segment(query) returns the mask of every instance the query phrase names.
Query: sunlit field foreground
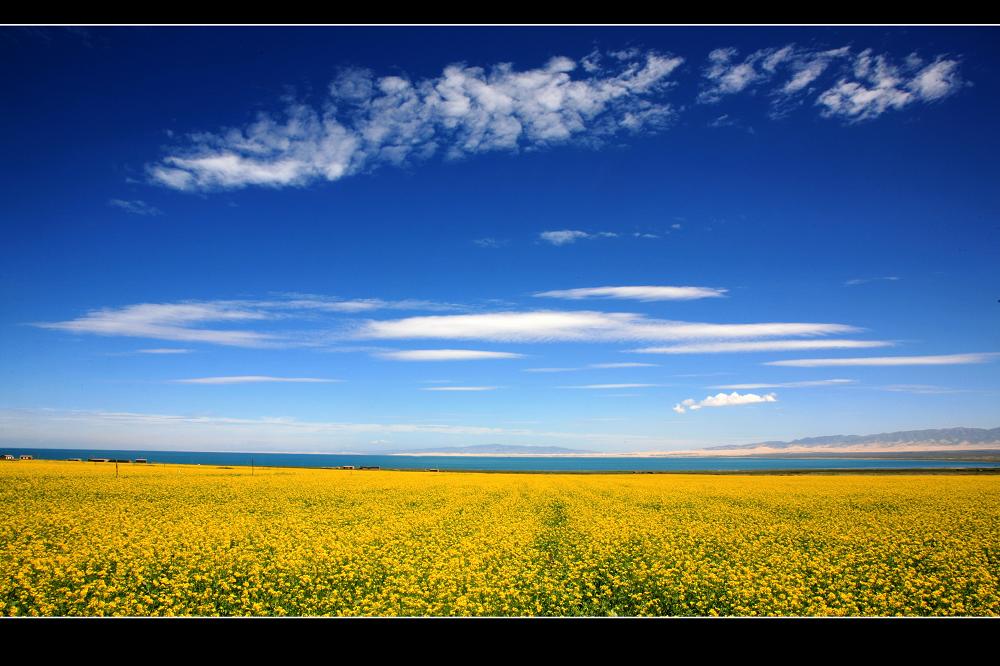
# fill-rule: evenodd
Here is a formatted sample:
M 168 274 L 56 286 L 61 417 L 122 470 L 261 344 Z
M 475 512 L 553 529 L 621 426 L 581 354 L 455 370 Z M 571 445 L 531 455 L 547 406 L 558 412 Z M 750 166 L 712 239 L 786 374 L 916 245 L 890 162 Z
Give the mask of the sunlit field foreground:
M 350 616 L 579 615 L 1000 615 L 1000 476 L 940 475 L 847 475 L 821 476 L 492 474 L 284 469 L 236 468 L 122 465 L 117 480 L 113 463 L 19 461 L 0 463 L 0 615 L 346 615 Z

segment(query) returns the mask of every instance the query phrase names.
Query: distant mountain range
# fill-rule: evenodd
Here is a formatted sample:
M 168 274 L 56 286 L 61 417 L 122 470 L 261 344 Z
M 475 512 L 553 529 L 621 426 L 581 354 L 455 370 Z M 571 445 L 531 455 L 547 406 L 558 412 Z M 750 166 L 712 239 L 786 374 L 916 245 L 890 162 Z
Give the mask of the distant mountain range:
M 390 455 L 402 454 L 413 455 L 433 455 L 437 454 L 450 455 L 546 455 L 593 454 L 592 451 L 579 450 L 561 447 L 549 446 L 528 446 L 492 444 L 454 447 L 441 447 L 425 449 L 387 451 L 383 453 Z
M 940 453 L 968 451 L 991 452 L 995 450 L 1000 451 L 1000 428 L 987 429 L 958 427 L 954 428 L 902 431 L 867 435 L 838 435 L 804 438 L 791 441 L 769 441 L 740 445 L 724 445 L 681 451 L 673 451 L 622 453 L 605 453 L 554 446 L 529 446 L 496 444 L 379 451 L 382 455 L 523 456 L 598 456 L 602 455 L 623 456 L 736 456 L 822 454 L 834 456 L 852 453 L 866 453 L 890 455 L 912 452 Z
M 839 435 L 805 438 L 788 442 L 772 441 L 743 445 L 734 445 L 707 447 L 704 451 L 723 452 L 747 451 L 764 449 L 769 450 L 853 450 L 890 451 L 995 449 L 1000 449 L 1000 428 L 987 429 L 958 427 L 954 428 L 905 431 L 866 435 Z

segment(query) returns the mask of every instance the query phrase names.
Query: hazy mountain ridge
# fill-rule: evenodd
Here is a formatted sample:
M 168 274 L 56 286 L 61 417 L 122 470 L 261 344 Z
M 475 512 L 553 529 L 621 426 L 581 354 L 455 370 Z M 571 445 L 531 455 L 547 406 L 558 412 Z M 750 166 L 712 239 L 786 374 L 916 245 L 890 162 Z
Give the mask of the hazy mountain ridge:
M 925 445 L 932 448 L 944 448 L 974 445 L 987 448 L 1000 448 L 1000 428 L 988 429 L 957 427 L 953 428 L 903 431 L 866 435 L 838 435 L 804 438 L 788 442 L 771 441 L 742 445 L 728 445 L 708 447 L 704 450 L 739 450 L 765 448 L 770 449 L 812 448 L 883 447 L 905 446 L 911 448 L 916 445 Z
M 510 455 L 522 454 L 529 455 L 578 454 L 594 453 L 592 451 L 580 450 L 554 446 L 532 446 L 489 444 L 487 445 L 476 445 L 452 447 L 440 447 L 420 449 L 397 450 L 383 452 L 388 455 L 406 454 L 411 455 L 419 454 L 424 455 L 442 454 L 461 455 L 487 455 L 491 454 Z

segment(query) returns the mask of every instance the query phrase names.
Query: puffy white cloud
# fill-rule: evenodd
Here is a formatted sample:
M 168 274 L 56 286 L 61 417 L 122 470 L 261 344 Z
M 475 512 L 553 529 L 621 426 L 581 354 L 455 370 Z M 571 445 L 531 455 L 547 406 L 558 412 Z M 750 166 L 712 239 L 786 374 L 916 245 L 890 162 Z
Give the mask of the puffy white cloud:
M 546 291 L 534 294 L 535 297 L 543 297 L 569 299 L 577 300 L 591 298 L 626 299 L 642 301 L 687 300 L 706 298 L 721 297 L 725 295 L 726 289 L 704 287 L 676 286 L 606 286 L 608 287 L 585 288 Z
M 720 393 L 714 396 L 708 396 L 702 400 L 687 399 L 675 405 L 672 409 L 677 413 L 682 414 L 689 410 L 693 411 L 708 407 L 723 407 L 772 402 L 776 402 L 778 397 L 773 393 L 763 395 L 751 394 L 740 394 L 734 391 L 732 394 Z
M 769 362 L 765 365 L 796 367 L 866 366 L 902 366 L 974 364 L 990 362 L 1000 355 L 1000 353 L 991 352 L 989 353 L 978 353 L 943 355 L 875 357 L 847 358 L 802 359 Z
M 439 152 L 452 159 L 484 152 L 534 149 L 579 138 L 591 142 L 623 132 L 655 131 L 669 122 L 675 111 L 663 98 L 671 75 L 684 60 L 650 51 L 598 67 L 592 57 L 579 72 L 575 60 L 556 56 L 542 67 L 517 72 L 509 62 L 496 65 L 489 70 L 462 64 L 448 65 L 440 76 L 414 82 L 398 75 L 375 78 L 366 70 L 345 70 L 331 85 L 329 98 L 318 108 L 292 103 L 279 118 L 265 113 L 246 127 L 194 135 L 189 146 L 174 152 L 148 168 L 152 181 L 179 190 L 231 189 L 252 186 L 280 187 L 304 185 L 319 180 L 334 180 L 384 164 L 397 165 L 428 158 Z
M 381 358 L 404 361 L 440 361 L 465 360 L 506 359 L 521 358 L 525 355 L 516 353 L 459 349 L 426 349 L 424 350 L 406 350 L 383 352 L 376 354 Z

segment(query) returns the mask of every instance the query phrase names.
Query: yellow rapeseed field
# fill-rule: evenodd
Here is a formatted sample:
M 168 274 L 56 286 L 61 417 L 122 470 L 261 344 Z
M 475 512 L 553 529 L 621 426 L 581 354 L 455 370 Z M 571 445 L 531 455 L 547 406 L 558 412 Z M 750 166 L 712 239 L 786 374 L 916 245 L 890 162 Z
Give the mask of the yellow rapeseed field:
M 1000 615 L 1000 476 L 938 475 L 850 475 L 820 476 L 487 474 L 283 469 L 238 468 L 122 465 L 120 479 L 108 463 L 21 461 L 0 464 L 0 615 L 292 615 L 402 616 L 527 615 Z

